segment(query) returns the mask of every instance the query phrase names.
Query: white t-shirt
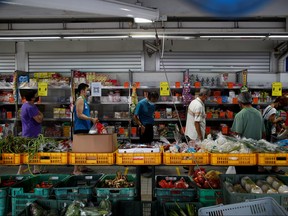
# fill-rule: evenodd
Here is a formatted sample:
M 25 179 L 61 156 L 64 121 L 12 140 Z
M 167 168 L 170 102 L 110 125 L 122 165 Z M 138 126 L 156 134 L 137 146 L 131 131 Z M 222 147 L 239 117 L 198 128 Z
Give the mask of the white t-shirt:
M 205 105 L 204 104 L 198 96 L 197 98 L 193 100 L 190 104 L 188 108 L 187 115 L 186 124 L 185 135 L 189 137 L 190 139 L 195 140 L 199 137 L 198 136 L 194 123 L 196 122 L 200 122 L 201 134 L 202 132 L 203 139 L 205 135 L 206 123 Z

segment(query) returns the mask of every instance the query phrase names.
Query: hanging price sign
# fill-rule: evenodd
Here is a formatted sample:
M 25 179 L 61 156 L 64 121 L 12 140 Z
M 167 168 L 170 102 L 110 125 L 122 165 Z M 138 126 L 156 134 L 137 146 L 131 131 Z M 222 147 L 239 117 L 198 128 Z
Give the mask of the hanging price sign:
M 272 85 L 272 96 L 282 96 L 282 83 L 280 82 L 273 82 Z
M 91 96 L 97 96 L 95 97 L 100 96 L 101 96 L 102 92 L 102 88 L 100 87 L 102 87 L 101 82 L 92 82 L 91 87 Z
M 44 82 L 39 82 L 38 85 L 38 96 L 47 96 L 48 94 L 48 83 Z
M 168 82 L 160 82 L 160 96 L 169 96 L 170 94 L 170 88 Z

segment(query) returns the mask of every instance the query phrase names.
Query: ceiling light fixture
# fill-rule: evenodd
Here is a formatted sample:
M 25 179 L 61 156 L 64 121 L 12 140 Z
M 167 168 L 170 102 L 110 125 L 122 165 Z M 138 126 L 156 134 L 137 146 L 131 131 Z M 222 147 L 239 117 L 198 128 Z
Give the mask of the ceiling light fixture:
M 269 38 L 288 38 L 288 35 L 269 35 Z
M 122 39 L 129 38 L 129 36 L 127 35 L 120 35 L 116 36 L 110 35 L 112 36 L 64 36 L 63 39 Z
M 22 37 L 18 36 L 20 37 L 14 36 L 8 36 L 6 37 L 0 36 L 0 40 L 50 40 L 61 39 L 61 37 L 59 36 L 30 36 Z
M 244 38 L 242 39 L 247 38 L 266 38 L 266 36 L 264 35 L 200 35 L 200 38 Z
M 149 19 L 143 18 L 141 18 L 135 17 L 134 20 L 135 23 L 152 23 L 153 21 Z

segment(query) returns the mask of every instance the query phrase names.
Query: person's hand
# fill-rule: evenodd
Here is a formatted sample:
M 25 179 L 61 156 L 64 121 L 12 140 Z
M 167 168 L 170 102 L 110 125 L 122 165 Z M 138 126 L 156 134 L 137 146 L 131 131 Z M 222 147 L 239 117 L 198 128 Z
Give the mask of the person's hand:
M 97 123 L 98 121 L 99 123 L 99 119 L 97 118 L 91 118 L 91 120 L 93 124 L 93 125 Z
M 145 131 L 145 126 L 143 125 L 141 125 L 140 129 L 141 127 L 141 135 L 143 135 Z

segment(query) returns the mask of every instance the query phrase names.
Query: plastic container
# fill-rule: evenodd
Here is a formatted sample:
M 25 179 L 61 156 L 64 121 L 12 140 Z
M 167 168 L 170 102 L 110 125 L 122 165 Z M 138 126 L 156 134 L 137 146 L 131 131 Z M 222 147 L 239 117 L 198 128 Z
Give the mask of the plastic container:
M 116 164 L 121 165 L 160 165 L 162 161 L 162 153 L 120 153 L 116 152 Z
M 61 210 L 66 207 L 70 205 L 73 201 L 67 200 L 62 200 L 38 199 L 37 201 L 33 201 L 42 207 L 43 209 L 47 210 L 56 209 L 59 216 L 61 211 Z M 26 205 L 26 208 L 17 216 L 34 216 L 31 213 L 30 209 L 30 205 Z
M 258 165 L 270 166 L 286 166 L 288 163 L 288 154 L 286 153 L 258 153 L 257 156 L 258 161 Z
M 210 153 L 210 164 L 212 165 L 229 166 L 233 166 L 237 165 L 242 166 L 252 166 L 257 164 L 257 159 L 256 154 L 252 153 Z
M 37 199 L 44 199 L 42 198 L 48 199 L 52 194 L 52 188 L 58 185 L 60 182 L 65 180 L 70 177 L 69 175 L 53 174 L 46 174 L 44 175 L 38 175 L 16 184 L 11 188 L 12 212 L 12 216 L 19 214 L 26 206 L 26 203 L 35 201 Z M 48 182 L 54 185 L 53 186 L 53 187 L 47 188 L 36 188 L 36 185 L 41 183 L 42 182 Z
M 74 165 L 113 165 L 114 163 L 114 153 L 68 153 L 69 159 L 69 164 Z
M 220 179 L 223 190 L 224 204 L 230 204 L 243 202 L 248 199 L 253 199 L 262 198 L 267 196 L 271 197 L 279 204 L 288 211 L 288 194 L 268 194 L 262 193 L 264 194 L 246 193 L 239 193 L 233 192 L 233 193 L 228 190 L 226 185 L 223 183 L 226 181 L 232 184 L 240 183 L 242 178 L 246 176 L 248 176 L 252 181 L 256 183 L 258 179 L 259 180 L 265 180 L 267 176 L 274 176 L 272 175 L 244 175 L 226 174 L 222 174 L 221 176 L 220 174 Z M 283 181 L 283 183 L 287 184 L 288 182 L 288 178 L 285 178 L 281 176 L 276 176 L 279 180 Z
M 197 215 L 198 211 L 202 206 L 201 203 L 195 202 L 178 202 L 176 203 L 180 206 L 178 207 L 175 202 L 167 202 L 166 204 L 165 202 L 163 206 L 164 210 L 164 216 L 170 216 L 169 211 L 174 210 L 177 212 L 179 212 L 179 207 L 187 214 L 185 215 L 189 215 L 187 211 L 186 204 L 190 205 L 192 204 L 194 206 L 195 210 L 195 215 Z
M 103 174 L 95 174 L 93 175 L 83 175 L 73 176 L 57 185 L 53 190 L 54 193 L 57 200 L 76 200 L 78 199 L 83 200 L 81 199 L 91 200 L 94 194 L 94 196 L 95 196 L 93 188 L 94 188 L 99 181 Z
M 154 196 L 158 201 L 163 202 L 170 202 L 174 201 L 181 202 L 190 202 L 196 199 L 196 190 L 195 186 L 190 178 L 186 176 L 166 176 L 160 175 L 155 177 L 155 185 Z M 184 178 L 185 182 L 189 184 L 189 188 L 185 189 L 171 188 L 162 188 L 158 185 L 161 180 L 171 181 L 170 180 L 174 183 L 176 181 L 181 180 L 179 179 Z
M 68 154 L 67 152 L 63 153 L 55 153 L 43 152 L 39 152 L 41 153 L 37 153 L 31 158 L 30 159 L 28 154 L 24 154 L 22 155 L 23 159 L 23 164 L 43 165 L 63 165 L 68 163 Z
M 196 164 L 201 165 L 205 165 L 209 164 L 209 153 L 174 153 L 164 152 L 163 155 L 163 164 L 168 165 L 194 165 Z
M 235 204 L 223 205 L 222 205 L 207 207 L 200 208 L 198 211 L 198 216 L 216 215 L 227 216 L 232 216 L 230 215 L 239 216 L 287 216 L 288 214 L 273 198 L 269 197 L 264 197 L 266 198 L 262 198 L 253 200 L 249 200 L 245 202 Z
M 10 206 L 10 187 L 18 183 L 31 177 L 30 175 L 1 175 L 0 178 L 1 185 L 0 190 L 0 216 L 6 216 L 8 212 L 8 210 Z M 5 180 L 15 180 L 15 184 L 13 184 L 10 186 L 2 186 L 2 181 L 4 181 Z
M 223 196 L 222 189 L 204 189 L 197 187 L 197 193 L 199 202 L 204 206 L 210 206 L 215 205 L 221 203 L 223 203 Z
M 3 153 L 1 154 L 0 155 L 0 164 L 5 165 L 20 165 L 22 163 L 21 160 L 21 154 L 7 153 Z
M 134 199 L 136 195 L 136 189 L 135 182 L 136 176 L 134 175 L 127 175 L 127 178 L 129 182 L 133 182 L 134 184 L 134 186 L 133 187 L 125 188 L 111 188 L 103 187 L 104 185 L 105 180 L 111 180 L 115 179 L 116 175 L 117 174 L 109 175 L 104 175 L 97 184 L 96 187 L 97 201 L 99 201 L 108 197 L 109 197 L 109 200 L 113 202 L 117 202 L 119 200 L 134 200 Z

